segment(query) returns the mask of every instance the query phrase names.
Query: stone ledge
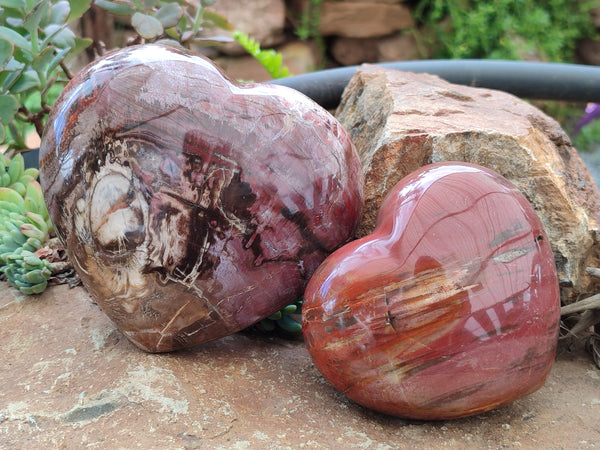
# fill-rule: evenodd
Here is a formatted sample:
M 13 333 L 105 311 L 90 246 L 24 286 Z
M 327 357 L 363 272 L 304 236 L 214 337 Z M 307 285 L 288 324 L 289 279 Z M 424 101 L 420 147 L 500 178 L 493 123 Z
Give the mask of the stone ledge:
M 600 432 L 597 427 L 600 399 L 597 387 L 600 374 L 578 343 L 570 351 L 562 350 L 544 387 L 531 395 L 499 409 L 474 417 L 452 421 L 434 422 L 408 421 L 371 412 L 349 401 L 326 382 L 314 367 L 302 342 L 248 333 L 241 333 L 188 350 L 167 354 L 146 354 L 130 344 L 91 300 L 84 289 L 53 285 L 40 296 L 23 297 L 5 283 L 0 283 L 0 375 L 3 383 L 0 392 L 0 440 L 2 448 L 79 448 L 87 445 L 108 448 L 300 448 L 412 448 L 451 445 L 461 448 L 520 446 L 527 448 L 583 447 L 600 444 Z

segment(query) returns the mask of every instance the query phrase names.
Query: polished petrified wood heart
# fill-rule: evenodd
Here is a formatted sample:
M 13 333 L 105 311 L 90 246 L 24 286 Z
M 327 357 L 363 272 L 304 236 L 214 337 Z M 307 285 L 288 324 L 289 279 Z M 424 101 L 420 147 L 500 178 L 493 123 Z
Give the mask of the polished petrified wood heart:
M 93 298 L 133 343 L 148 351 L 168 351 L 197 344 L 241 330 L 297 299 L 320 262 L 332 251 L 353 237 L 362 203 L 362 174 L 359 159 L 345 131 L 331 115 L 297 91 L 277 86 L 239 84 L 232 82 L 208 60 L 165 45 L 146 45 L 118 51 L 84 69 L 63 91 L 48 121 L 41 148 L 41 179 L 51 217 L 73 263 Z
M 306 342 L 316 366 L 334 386 L 356 402 L 379 411 L 404 417 L 423 419 L 446 419 L 479 413 L 510 402 L 539 388 L 550 371 L 557 343 L 559 316 L 559 291 L 553 255 L 536 214 L 523 195 L 499 175 L 477 166 L 457 163 L 442 163 L 425 167 L 402 180 L 387 197 L 380 210 L 375 232 L 348 244 L 329 256 L 313 276 L 305 293 L 303 327 Z

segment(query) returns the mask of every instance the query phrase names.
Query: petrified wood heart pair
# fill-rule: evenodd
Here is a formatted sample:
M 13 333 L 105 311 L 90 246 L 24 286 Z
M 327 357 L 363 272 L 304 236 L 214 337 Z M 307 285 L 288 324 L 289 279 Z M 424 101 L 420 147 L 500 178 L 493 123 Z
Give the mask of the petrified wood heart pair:
M 197 345 L 242 330 L 304 295 L 303 328 L 308 348 L 318 368 L 336 387 L 361 404 L 387 413 L 420 418 L 458 417 L 491 409 L 535 390 L 544 382 L 553 361 L 558 329 L 558 288 L 552 254 L 537 216 L 522 195 L 497 174 L 473 165 L 445 164 L 426 167 L 402 181 L 383 204 L 374 234 L 348 244 L 354 236 L 362 204 L 362 168 L 347 133 L 331 115 L 297 92 L 279 86 L 234 84 L 207 60 L 167 46 L 145 45 L 116 52 L 84 69 L 64 90 L 48 121 L 41 148 L 41 180 L 52 219 L 74 265 L 92 297 L 135 345 L 153 353 Z

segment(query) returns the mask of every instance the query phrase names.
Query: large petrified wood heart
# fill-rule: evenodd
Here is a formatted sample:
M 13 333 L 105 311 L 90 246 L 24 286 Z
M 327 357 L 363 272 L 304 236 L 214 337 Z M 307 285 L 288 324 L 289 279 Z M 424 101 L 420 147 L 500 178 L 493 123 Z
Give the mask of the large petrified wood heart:
M 306 289 L 303 307 L 303 330 L 309 351 L 317 367 L 334 386 L 356 402 L 379 411 L 404 417 L 423 419 L 446 419 L 479 413 L 510 402 L 539 388 L 549 373 L 554 357 L 558 334 L 559 312 L 559 290 L 553 255 L 537 216 L 523 195 L 499 175 L 477 166 L 457 163 L 440 163 L 420 169 L 399 182 L 383 203 L 374 232 L 341 248 L 326 259 L 314 275 Z
M 354 148 L 340 124 L 327 112 L 298 92 L 277 86 L 241 85 L 232 82 L 208 60 L 167 46 L 149 45 L 129 48 L 110 55 L 83 70 L 63 91 L 48 121 L 41 148 L 41 181 L 55 228 L 91 296 L 133 343 L 148 351 L 168 351 L 197 344 L 241 330 L 298 298 L 318 264 L 332 251 L 353 237 L 362 203 L 362 171 Z

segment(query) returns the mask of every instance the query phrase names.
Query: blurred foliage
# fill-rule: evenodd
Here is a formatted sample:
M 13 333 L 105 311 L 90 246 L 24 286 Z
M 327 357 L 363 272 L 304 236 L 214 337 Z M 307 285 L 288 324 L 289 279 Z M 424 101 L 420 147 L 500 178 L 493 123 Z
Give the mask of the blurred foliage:
M 124 16 L 129 16 L 131 25 L 138 35 L 138 39 L 132 43 L 149 42 L 169 37 L 187 48 L 193 43 L 210 45 L 222 42 L 230 42 L 231 39 L 219 37 L 201 37 L 200 32 L 207 28 L 219 28 L 229 30 L 233 30 L 232 26 L 225 17 L 205 7 L 215 4 L 215 0 L 202 0 L 195 2 L 184 0 L 95 0 L 94 4 L 111 13 Z
M 319 30 L 321 22 L 321 5 L 324 0 L 310 0 L 304 3 L 304 9 L 300 14 L 298 26 L 296 28 L 295 33 L 302 41 L 312 40 L 315 44 L 320 54 L 320 68 L 323 69 L 324 67 L 327 51 L 325 41 Z
M 233 37 L 244 49 L 249 54 L 255 58 L 269 73 L 274 78 L 281 78 L 289 76 L 289 69 L 282 64 L 282 54 L 272 49 L 261 49 L 259 43 L 245 33 L 239 31 L 235 31 Z
M 71 0 L 0 0 L 0 118 L 2 125 L 0 129 L 0 141 L 10 148 L 25 149 L 25 132 L 31 124 L 41 136 L 46 117 L 53 102 L 70 76 L 66 65 L 92 42 L 90 40 L 77 37 L 67 25 L 68 21 L 80 17 L 89 6 L 91 1 Z
M 572 62 L 577 41 L 585 37 L 592 37 L 595 32 L 589 12 L 594 7 L 599 5 L 598 1 L 547 0 L 542 2 L 535 0 L 419 0 L 415 9 L 415 17 L 424 27 L 423 37 L 434 50 L 432 55 L 436 58 L 480 58 L 520 60 L 529 59 L 538 59 L 551 62 Z

